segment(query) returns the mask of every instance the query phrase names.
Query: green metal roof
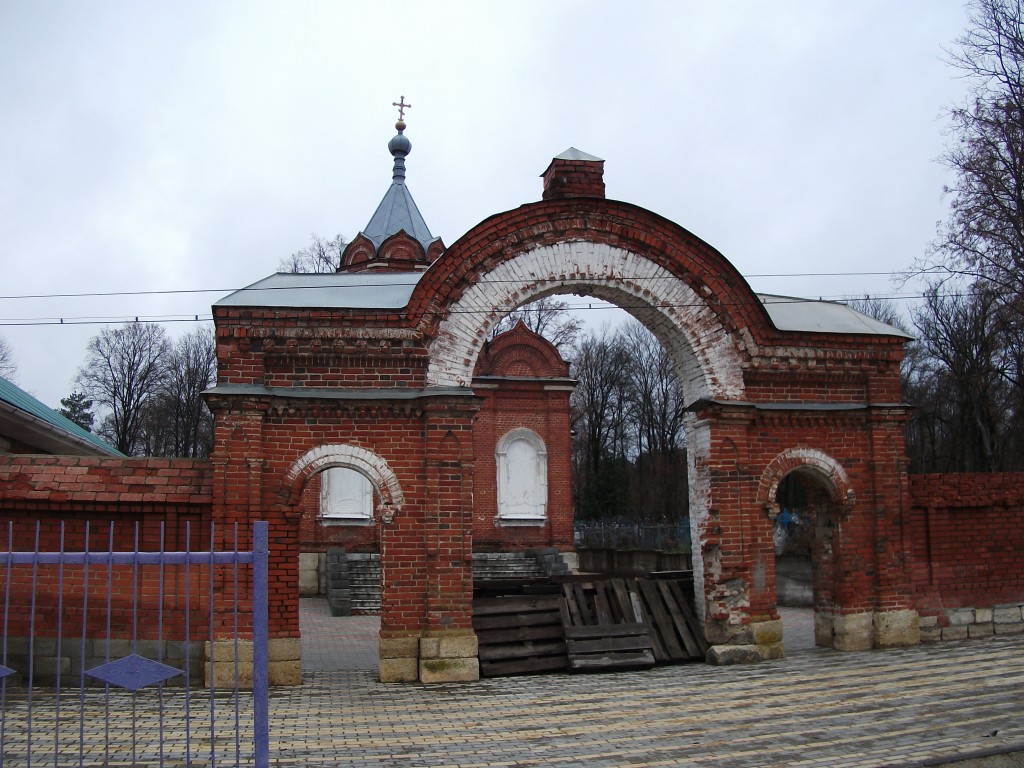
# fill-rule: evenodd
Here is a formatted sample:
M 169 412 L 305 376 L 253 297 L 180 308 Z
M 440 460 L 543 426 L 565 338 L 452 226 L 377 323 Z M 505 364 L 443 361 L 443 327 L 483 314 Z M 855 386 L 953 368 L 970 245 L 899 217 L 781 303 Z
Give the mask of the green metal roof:
M 93 448 L 96 453 L 122 457 L 123 454 L 96 435 L 81 427 L 27 393 L 5 378 L 0 377 L 0 401 L 27 415 L 26 421 L 37 420 L 45 423 L 66 442 L 80 444 L 86 443 Z

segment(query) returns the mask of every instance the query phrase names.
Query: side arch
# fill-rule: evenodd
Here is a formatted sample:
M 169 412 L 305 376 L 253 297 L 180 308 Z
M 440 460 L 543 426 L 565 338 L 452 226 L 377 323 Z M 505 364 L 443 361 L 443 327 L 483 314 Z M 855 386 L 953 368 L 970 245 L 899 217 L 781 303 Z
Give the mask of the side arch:
M 826 481 L 835 502 L 845 509 L 852 506 L 856 498 L 855 493 L 845 469 L 832 457 L 820 450 L 808 447 L 794 447 L 786 450 L 779 454 L 771 461 L 762 474 L 758 487 L 757 500 L 773 520 L 779 511 L 776 499 L 779 485 L 786 475 L 795 470 L 804 470 L 809 471 Z
M 339 467 L 351 469 L 362 474 L 368 478 L 381 498 L 381 506 L 391 514 L 401 511 L 404 504 L 404 496 L 397 477 L 384 458 L 364 448 L 349 444 L 332 444 L 320 446 L 309 451 L 295 461 L 284 476 L 280 494 L 286 502 L 293 505 L 299 502 L 304 487 L 312 476 L 328 468 Z

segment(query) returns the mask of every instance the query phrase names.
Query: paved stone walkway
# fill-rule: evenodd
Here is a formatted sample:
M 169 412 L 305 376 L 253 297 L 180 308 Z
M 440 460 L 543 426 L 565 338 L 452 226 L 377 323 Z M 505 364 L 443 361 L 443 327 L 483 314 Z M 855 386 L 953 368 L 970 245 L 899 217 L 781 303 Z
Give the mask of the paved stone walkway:
M 330 618 L 323 600 L 302 601 L 304 685 L 271 690 L 270 710 L 272 766 L 357 766 L 371 768 L 524 768 L 528 766 L 725 766 L 729 768 L 788 766 L 935 766 L 981 752 L 1016 750 L 1017 754 L 972 761 L 960 768 L 1016 768 L 1024 764 L 1024 636 L 1003 636 L 888 651 L 844 653 L 819 648 L 791 651 L 785 659 L 748 666 L 720 667 L 692 664 L 635 672 L 583 675 L 562 674 L 491 679 L 472 684 L 384 685 L 376 680 L 377 617 Z M 52 692 L 37 690 L 30 704 L 25 691 L 0 695 L 0 766 L 51 765 L 157 766 L 210 765 L 252 765 L 252 696 L 167 690 L 163 694 L 96 691 L 55 699 Z M 84 755 L 77 746 L 80 732 L 90 740 Z
M 313 652 L 302 689 L 272 692 L 272 750 L 278 765 L 387 766 L 443 766 L 454 768 L 549 766 L 900 766 L 935 765 L 983 750 L 1024 749 L 1024 637 L 1013 636 L 875 652 L 845 653 L 815 648 L 790 652 L 786 659 L 742 667 L 674 666 L 639 672 L 586 675 L 550 675 L 493 679 L 462 685 L 382 685 L 372 669 L 328 671 L 332 638 L 341 652 L 374 633 L 375 616 L 333 619 L 310 602 L 303 605 L 304 654 Z

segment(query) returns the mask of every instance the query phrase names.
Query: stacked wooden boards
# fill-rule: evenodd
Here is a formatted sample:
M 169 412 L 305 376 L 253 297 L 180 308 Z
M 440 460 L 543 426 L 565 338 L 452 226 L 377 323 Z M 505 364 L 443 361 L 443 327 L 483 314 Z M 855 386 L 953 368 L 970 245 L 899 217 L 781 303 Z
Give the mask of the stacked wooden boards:
M 480 669 L 483 676 L 501 676 L 566 669 L 568 665 L 560 608 L 561 598 L 558 594 L 536 595 L 525 594 L 475 598 L 473 624 L 478 639 Z
M 547 586 L 531 583 L 519 589 L 508 583 L 503 590 L 481 590 L 474 601 L 474 625 L 478 638 L 481 675 L 497 676 L 567 669 L 574 671 L 599 671 L 644 668 L 659 663 L 676 663 L 703 659 L 708 648 L 687 596 L 693 584 L 685 579 L 604 578 L 597 576 L 562 577 Z

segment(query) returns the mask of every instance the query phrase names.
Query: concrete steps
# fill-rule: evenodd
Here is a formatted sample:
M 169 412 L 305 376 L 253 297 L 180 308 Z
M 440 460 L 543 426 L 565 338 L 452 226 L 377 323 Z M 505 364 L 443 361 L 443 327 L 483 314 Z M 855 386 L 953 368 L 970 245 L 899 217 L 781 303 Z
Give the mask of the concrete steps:
M 333 616 L 380 613 L 381 608 L 381 579 L 380 556 L 375 553 L 348 553 L 339 548 L 329 548 L 327 555 L 327 599 Z M 542 578 L 567 573 L 569 570 L 558 550 L 551 548 L 534 548 L 524 552 L 502 553 L 473 553 L 473 581 L 501 581 Z

